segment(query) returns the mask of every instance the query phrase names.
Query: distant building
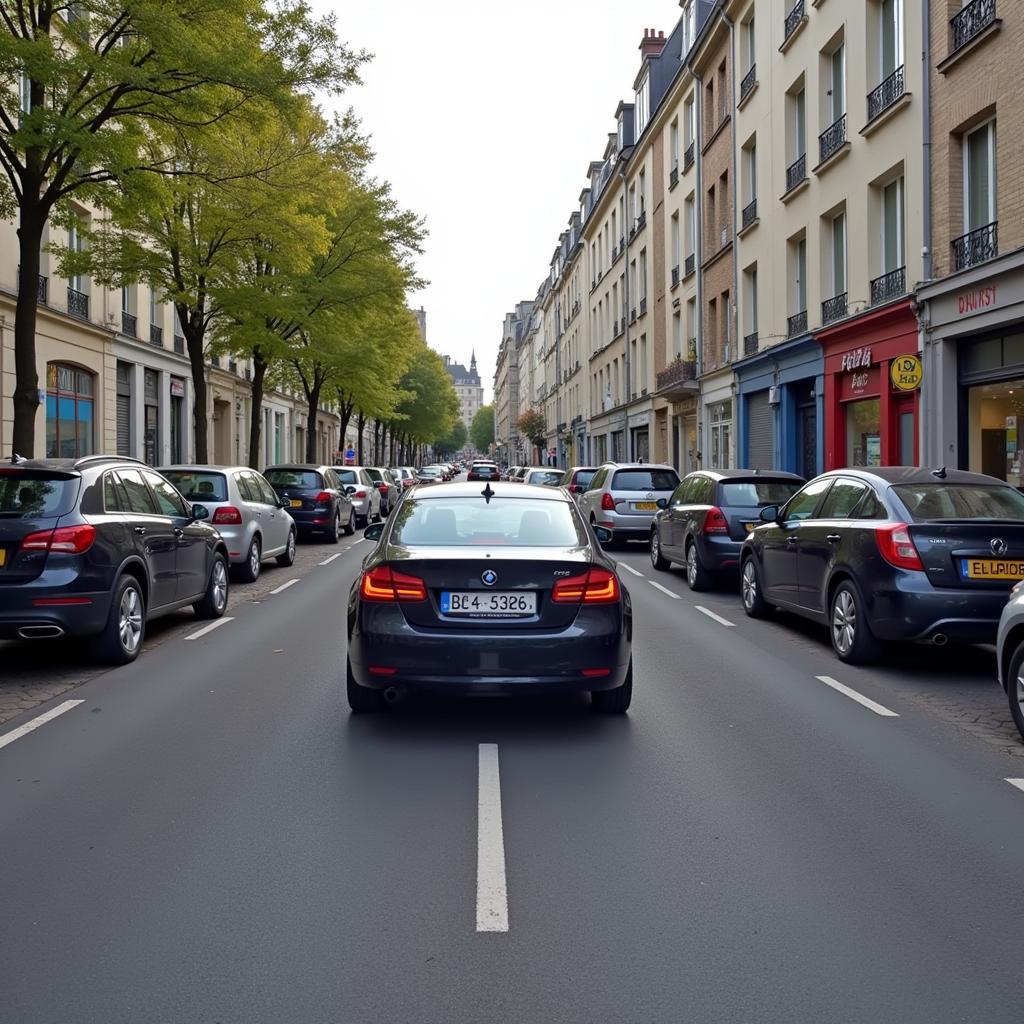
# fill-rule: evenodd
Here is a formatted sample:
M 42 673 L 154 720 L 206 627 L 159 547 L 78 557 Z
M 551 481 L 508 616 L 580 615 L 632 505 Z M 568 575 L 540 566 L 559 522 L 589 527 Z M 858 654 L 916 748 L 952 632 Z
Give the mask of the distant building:
M 453 363 L 448 356 L 443 356 L 444 365 L 452 380 L 460 402 L 460 416 L 468 431 L 471 426 L 473 419 L 483 404 L 483 387 L 478 373 L 474 350 L 471 356 L 470 366 L 468 371 L 463 364 Z
M 417 310 L 411 310 L 416 320 L 420 333 L 424 340 L 426 340 L 426 310 L 422 307 Z

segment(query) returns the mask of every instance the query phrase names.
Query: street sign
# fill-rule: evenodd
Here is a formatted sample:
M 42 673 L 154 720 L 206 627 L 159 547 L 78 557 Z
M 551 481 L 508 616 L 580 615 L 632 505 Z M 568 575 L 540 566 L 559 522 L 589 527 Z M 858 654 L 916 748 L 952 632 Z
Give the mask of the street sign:
M 345 452 L 345 465 L 354 465 L 355 463 L 356 453 L 355 449 L 348 448 Z
M 892 360 L 890 374 L 893 386 L 902 391 L 912 391 L 917 389 L 921 384 L 923 373 L 921 361 L 916 355 L 904 355 Z

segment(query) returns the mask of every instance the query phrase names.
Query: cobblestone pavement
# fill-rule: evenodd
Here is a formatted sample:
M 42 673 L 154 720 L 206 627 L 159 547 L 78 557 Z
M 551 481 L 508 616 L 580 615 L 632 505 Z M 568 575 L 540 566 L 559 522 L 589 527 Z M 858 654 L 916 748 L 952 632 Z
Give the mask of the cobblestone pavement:
M 87 646 L 83 641 L 64 639 L 30 643 L 0 641 L 0 724 L 1 724 L 110 670 L 93 662 Z M 296 560 L 292 568 L 279 568 L 274 561 L 265 562 L 259 579 L 253 584 L 232 583 L 228 612 L 246 602 L 258 602 L 288 579 L 302 576 L 326 557 L 344 550 L 360 538 L 358 534 L 355 538 L 344 538 L 340 544 L 301 543 L 298 547 Z M 146 650 L 183 637 L 196 628 L 196 621 L 190 609 L 186 609 L 150 623 L 141 657 L 145 657 Z

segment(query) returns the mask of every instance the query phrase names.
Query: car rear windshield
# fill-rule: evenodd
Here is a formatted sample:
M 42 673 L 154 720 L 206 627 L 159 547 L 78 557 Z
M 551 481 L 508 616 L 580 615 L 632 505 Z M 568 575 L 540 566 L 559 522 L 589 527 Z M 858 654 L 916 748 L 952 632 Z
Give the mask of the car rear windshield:
M 721 505 L 737 507 L 750 507 L 783 504 L 803 486 L 795 481 L 750 480 L 723 482 L 721 486 Z
M 383 473 L 378 469 L 368 468 L 366 471 L 372 481 L 379 482 L 383 480 Z
M 66 514 L 73 508 L 79 486 L 79 478 L 37 471 L 0 468 L 0 516 L 7 518 L 33 518 L 54 517 Z
M 223 502 L 228 500 L 226 477 L 220 473 L 201 471 L 168 470 L 161 473 L 189 501 Z
M 576 484 L 577 486 L 586 488 L 591 482 L 593 478 L 596 474 L 596 470 L 581 470 L 576 473 L 574 478 L 571 482 Z
M 323 486 L 320 474 L 315 471 L 280 469 L 270 469 L 264 474 L 269 483 L 276 488 L 316 489 Z
M 476 496 L 407 501 L 400 511 L 392 535 L 392 542 L 410 546 L 461 546 L 484 545 L 512 547 L 579 547 L 588 541 L 567 502 L 536 500 L 525 498 L 492 498 L 488 503 Z
M 476 476 L 484 478 L 493 478 L 498 476 L 499 472 L 496 467 L 486 466 L 476 466 L 472 471 Z
M 358 475 L 354 470 L 346 469 L 335 469 L 335 471 L 343 485 L 355 485 L 359 483 Z
M 526 478 L 527 482 L 534 485 L 557 486 L 561 484 L 564 473 L 558 470 L 550 471 L 535 471 L 528 474 Z
M 912 517 L 917 521 L 941 519 L 981 519 L 1024 520 L 1024 496 L 1014 488 L 1009 486 L 974 484 L 936 484 L 922 483 L 894 485 L 893 490 L 907 508 Z
M 679 482 L 677 474 L 673 470 L 659 469 L 629 469 L 617 471 L 614 475 L 611 486 L 612 490 L 635 491 L 670 491 L 675 489 Z

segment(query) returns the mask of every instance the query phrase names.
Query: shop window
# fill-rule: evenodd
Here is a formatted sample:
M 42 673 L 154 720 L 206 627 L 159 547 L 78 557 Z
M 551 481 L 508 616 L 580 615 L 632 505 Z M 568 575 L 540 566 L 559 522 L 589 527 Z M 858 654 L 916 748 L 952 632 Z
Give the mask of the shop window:
M 969 468 L 1007 482 L 1018 487 L 1024 487 L 1024 476 L 1021 465 L 1019 429 L 1024 426 L 1024 378 L 979 386 L 968 389 L 968 434 Z
M 845 407 L 846 433 L 846 465 L 852 467 L 874 467 L 881 466 L 881 426 L 880 401 L 877 397 L 847 403 Z
M 146 369 L 144 373 L 144 458 L 147 463 L 154 466 L 158 464 L 160 451 L 159 444 L 160 428 L 159 421 L 159 375 L 157 371 Z
M 95 453 L 95 378 L 93 374 L 75 367 L 57 363 L 48 363 L 47 368 L 46 426 L 46 453 L 48 458 L 77 458 Z

